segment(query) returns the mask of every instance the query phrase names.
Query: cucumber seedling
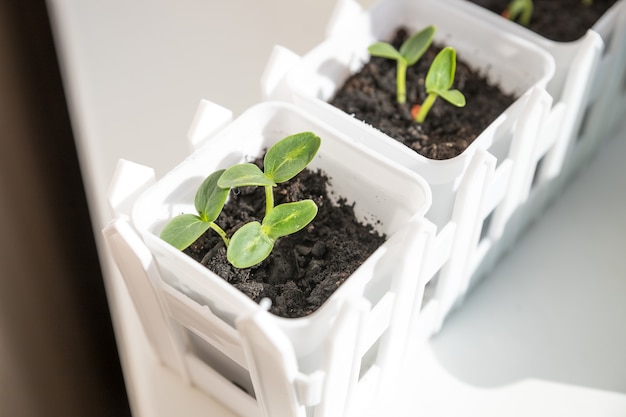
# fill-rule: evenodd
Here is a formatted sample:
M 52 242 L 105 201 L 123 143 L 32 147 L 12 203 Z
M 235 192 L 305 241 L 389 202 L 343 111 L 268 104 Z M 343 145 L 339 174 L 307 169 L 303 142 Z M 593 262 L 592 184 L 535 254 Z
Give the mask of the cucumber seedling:
M 502 16 L 512 21 L 516 21 L 525 26 L 529 26 L 532 16 L 534 9 L 534 5 L 532 0 L 511 0 L 506 9 L 502 12 Z M 590 6 L 593 4 L 593 0 L 581 0 L 581 3 L 585 6 Z
M 512 21 L 517 21 L 524 26 L 528 26 L 530 22 L 534 8 L 533 1 L 531 0 L 512 0 L 508 5 L 506 9 L 502 12 L 502 16 Z
M 396 79 L 397 103 L 406 103 L 406 72 L 408 67 L 414 65 L 426 51 L 432 42 L 435 31 L 435 27 L 431 25 L 416 33 L 405 41 L 401 45 L 399 50 L 387 42 L 376 42 L 368 47 L 368 52 L 373 56 L 391 59 L 397 61 Z
M 426 76 L 425 83 L 427 97 L 421 105 L 414 106 L 412 110 L 413 116 L 418 123 L 422 123 L 425 119 L 437 98 L 440 97 L 457 107 L 464 107 L 466 103 L 465 97 L 458 89 L 451 89 L 453 83 L 456 70 L 456 52 L 454 48 L 450 47 L 444 47 L 437 55 L 433 61 Z
M 194 203 L 197 214 L 181 214 L 170 220 L 161 232 L 160 237 L 178 249 L 183 250 L 189 246 L 208 230 L 213 229 L 223 240 L 227 249 L 227 259 L 236 268 L 245 268 L 253 266 L 265 260 L 270 254 L 277 239 L 297 232 L 307 226 L 316 216 L 318 209 L 316 204 L 311 199 L 275 205 L 273 190 L 278 184 L 290 180 L 303 170 L 314 158 L 321 144 L 321 139 L 312 132 L 303 132 L 286 137 L 273 145 L 265 154 L 262 170 L 253 163 L 245 163 L 234 165 L 227 169 L 218 170 L 210 175 L 202 182 L 195 195 Z M 245 186 L 260 186 L 265 188 L 265 213 L 261 222 L 254 221 L 244 224 L 229 239 L 226 233 L 216 222 L 225 204 L 231 189 Z

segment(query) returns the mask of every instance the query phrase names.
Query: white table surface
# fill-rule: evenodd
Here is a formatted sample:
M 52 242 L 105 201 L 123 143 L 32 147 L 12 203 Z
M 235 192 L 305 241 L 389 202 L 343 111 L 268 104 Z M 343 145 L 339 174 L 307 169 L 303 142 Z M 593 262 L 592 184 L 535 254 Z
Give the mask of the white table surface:
M 186 132 L 200 98 L 207 98 L 234 111 L 235 116 L 260 100 L 259 80 L 273 44 L 281 44 L 301 55 L 321 40 L 335 2 L 331 0 L 304 1 L 274 0 L 194 1 L 48 0 L 90 205 L 131 406 L 135 417 L 203 416 L 230 417 L 234 415 L 210 397 L 182 383 L 178 377 L 156 363 L 120 277 L 105 250 L 99 231 L 111 219 L 105 195 L 118 158 L 124 158 L 155 168 L 159 177 L 187 154 Z M 626 165 L 620 160 L 626 153 L 626 124 L 565 191 L 556 204 L 532 227 L 515 248 L 470 295 L 462 307 L 450 316 L 442 332 L 433 338 L 405 369 L 398 392 L 374 410 L 377 415 L 412 416 L 626 416 L 626 179 Z

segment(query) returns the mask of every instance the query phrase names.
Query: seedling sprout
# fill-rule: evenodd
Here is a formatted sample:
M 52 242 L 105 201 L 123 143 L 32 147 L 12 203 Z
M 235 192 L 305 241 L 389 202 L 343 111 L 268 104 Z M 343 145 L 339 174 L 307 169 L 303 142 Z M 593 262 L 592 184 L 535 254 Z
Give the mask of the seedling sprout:
M 534 8 L 532 0 L 512 0 L 502 14 L 506 18 L 513 21 L 517 21 L 524 26 L 528 26 L 530 22 Z
M 416 33 L 405 41 L 401 46 L 399 50 L 387 42 L 377 42 L 369 46 L 368 52 L 373 56 L 391 59 L 397 61 L 396 81 L 397 99 L 398 103 L 406 103 L 406 72 L 408 67 L 414 65 L 425 52 L 431 44 L 435 31 L 435 27 L 431 25 Z
M 269 256 L 278 238 L 295 233 L 308 225 L 317 214 L 317 205 L 311 200 L 303 200 L 274 206 L 273 188 L 279 183 L 287 181 L 302 171 L 314 158 L 321 143 L 320 138 L 311 132 L 304 132 L 286 137 L 272 146 L 267 152 L 264 158 L 264 171 L 250 163 L 238 164 L 224 170 L 218 170 L 207 177 L 196 192 L 194 203 L 197 214 L 182 214 L 175 217 L 168 222 L 159 236 L 178 249 L 183 250 L 189 246 L 211 227 L 223 240 L 227 248 L 227 259 L 236 268 L 246 268 L 258 264 Z M 215 222 L 223 209 L 231 189 L 245 186 L 261 186 L 265 188 L 266 205 L 264 217 L 260 223 L 255 221 L 244 224 L 229 238 L 224 230 Z
M 510 20 L 515 21 L 517 20 L 519 23 L 525 26 L 529 26 L 531 18 L 533 13 L 534 6 L 532 0 L 512 0 L 507 7 L 502 13 L 502 16 Z M 593 5 L 593 0 L 581 0 L 581 3 L 587 7 Z
M 457 89 L 451 89 L 453 83 L 456 70 L 456 52 L 454 48 L 450 47 L 445 47 L 437 54 L 430 67 L 425 80 L 425 84 L 427 96 L 422 105 L 414 107 L 414 118 L 419 123 L 423 123 L 437 97 L 441 97 L 445 100 L 457 107 L 461 107 L 465 106 L 466 102 L 465 96 Z

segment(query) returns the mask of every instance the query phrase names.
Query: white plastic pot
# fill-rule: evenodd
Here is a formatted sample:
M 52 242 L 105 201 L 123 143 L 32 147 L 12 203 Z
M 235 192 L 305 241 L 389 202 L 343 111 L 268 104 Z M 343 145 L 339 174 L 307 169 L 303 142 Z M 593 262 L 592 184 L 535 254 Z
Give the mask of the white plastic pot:
M 432 207 L 426 217 L 438 227 L 438 236 L 441 242 L 452 240 L 449 255 L 442 268 L 436 271 L 437 282 L 433 297 L 438 306 L 439 324 L 466 292 L 471 278 L 488 252 L 505 244 L 499 242 L 510 218 L 527 201 L 539 162 L 555 143 L 555 138 L 547 138 L 542 134 L 552 105 L 552 98 L 545 89 L 554 74 L 554 60 L 545 50 L 519 37 L 505 33 L 473 17 L 454 5 L 436 1 L 380 0 L 372 8 L 364 10 L 353 0 L 340 0 L 324 41 L 301 57 L 277 45 L 270 58 L 262 82 L 264 98 L 290 101 L 400 165 L 420 174 L 429 183 L 433 196 Z M 431 160 L 417 153 L 378 130 L 330 105 L 328 101 L 347 78 L 362 67 L 369 58 L 367 47 L 375 41 L 388 39 L 400 25 L 415 31 L 432 24 L 436 26 L 435 42 L 455 47 L 459 57 L 486 74 L 488 79 L 499 84 L 506 92 L 515 93 L 519 98 L 499 117 L 459 156 L 446 160 Z M 513 239 L 506 239 L 508 248 Z
M 491 27 L 469 17 L 462 11 L 437 1 L 380 0 L 371 9 L 363 10 L 352 0 L 340 1 L 326 40 L 300 58 L 289 54 L 284 48 L 277 47 L 269 61 L 263 82 L 263 90 L 266 98 L 279 98 L 291 101 L 358 140 L 367 146 L 422 175 L 433 189 L 433 208 L 427 217 L 441 228 L 450 220 L 455 200 L 455 193 L 469 162 L 477 149 L 487 149 L 500 160 L 506 159 L 513 140 L 523 141 L 531 147 L 543 115 L 534 112 L 547 112 L 545 103 L 550 97 L 531 94 L 533 90 L 542 90 L 553 76 L 554 67 L 553 60 L 546 52 L 524 40 L 505 35 Z M 501 86 L 505 92 L 516 94 L 519 98 L 459 156 L 448 160 L 436 161 L 424 157 L 378 130 L 327 103 L 351 73 L 358 71 L 369 58 L 367 47 L 375 41 L 389 39 L 398 26 L 406 26 L 413 32 L 432 24 L 436 26 L 435 42 L 455 47 L 459 57 L 486 74 L 489 80 Z M 526 125 L 523 133 L 517 127 L 522 119 Z
M 106 240 L 121 271 L 152 345 L 163 362 L 196 385 L 213 395 L 241 415 L 274 417 L 347 415 L 358 403 L 365 406 L 376 397 L 379 389 L 400 368 L 411 333 L 411 321 L 420 302 L 426 281 L 423 274 L 425 253 L 431 248 L 435 227 L 423 218 L 432 203 L 429 187 L 421 177 L 367 149 L 336 130 L 288 104 L 263 103 L 253 107 L 230 123 L 229 111 L 203 101 L 190 132 L 190 140 L 198 148 L 186 159 L 156 182 L 150 169 L 122 160 L 111 188 L 111 203 L 118 217 L 104 231 Z M 193 200 L 196 188 L 206 176 L 216 170 L 260 155 L 277 140 L 300 131 L 313 131 L 322 138 L 322 145 L 311 167 L 321 169 L 331 177 L 333 195 L 355 203 L 354 209 L 360 220 L 373 224 L 389 238 L 331 297 L 320 309 L 306 317 L 291 320 L 274 316 L 206 268 L 157 237 L 165 223 L 178 213 L 194 211 Z
M 555 61 L 555 74 L 548 84 L 547 90 L 555 99 L 540 133 L 533 159 L 540 157 L 532 184 L 532 188 L 523 201 L 507 219 L 505 227 L 495 238 L 491 225 L 484 225 L 482 234 L 486 237 L 477 245 L 474 267 L 466 289 L 488 273 L 504 253 L 511 249 L 517 239 L 533 221 L 560 192 L 576 172 L 584 166 L 605 138 L 616 137 L 615 128 L 620 126 L 626 111 L 626 1 L 620 0 L 579 40 L 571 42 L 556 42 L 545 38 L 516 23 L 510 21 L 471 2 L 463 0 L 444 0 L 453 8 L 504 34 L 517 36 L 523 38 L 547 51 Z
M 586 160 L 604 138 L 615 136 L 613 130 L 619 126 L 626 110 L 626 1 L 620 0 L 611 7 L 582 38 L 571 42 L 558 42 L 551 40 L 478 5 L 464 0 L 445 0 L 449 5 L 499 31 L 521 37 L 546 50 L 555 60 L 555 74 L 546 88 L 555 100 L 544 133 L 547 141 L 555 140 L 557 144 L 546 157 L 540 175 L 540 181 L 557 177 L 562 170 L 574 171 Z

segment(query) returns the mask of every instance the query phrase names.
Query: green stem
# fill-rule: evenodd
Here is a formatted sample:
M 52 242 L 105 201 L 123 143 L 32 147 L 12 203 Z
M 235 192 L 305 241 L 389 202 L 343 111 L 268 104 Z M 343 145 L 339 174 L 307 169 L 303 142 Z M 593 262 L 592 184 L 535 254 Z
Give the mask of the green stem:
M 209 222 L 210 228 L 217 232 L 223 240 L 226 246 L 227 248 L 228 246 L 230 241 L 223 229 L 220 226 L 213 222 Z
M 532 17 L 534 5 L 532 0 L 513 0 L 508 4 L 509 18 L 510 20 L 515 21 L 517 20 L 521 25 L 525 26 L 529 26 Z
M 397 62 L 397 101 L 402 104 L 406 102 L 406 79 L 407 63 L 402 59 L 398 59 Z
M 529 26 L 532 16 L 534 7 L 532 1 L 528 1 L 525 8 L 522 13 L 522 15 L 520 19 L 520 23 L 521 23 L 525 26 Z
M 416 117 L 416 121 L 422 124 L 434 103 L 437 98 L 437 94 L 433 93 L 429 93 L 423 104 L 422 104 L 418 113 Z
M 273 190 L 272 186 L 265 186 L 266 203 L 266 207 L 265 216 L 268 216 L 271 211 L 274 207 L 274 199 Z

